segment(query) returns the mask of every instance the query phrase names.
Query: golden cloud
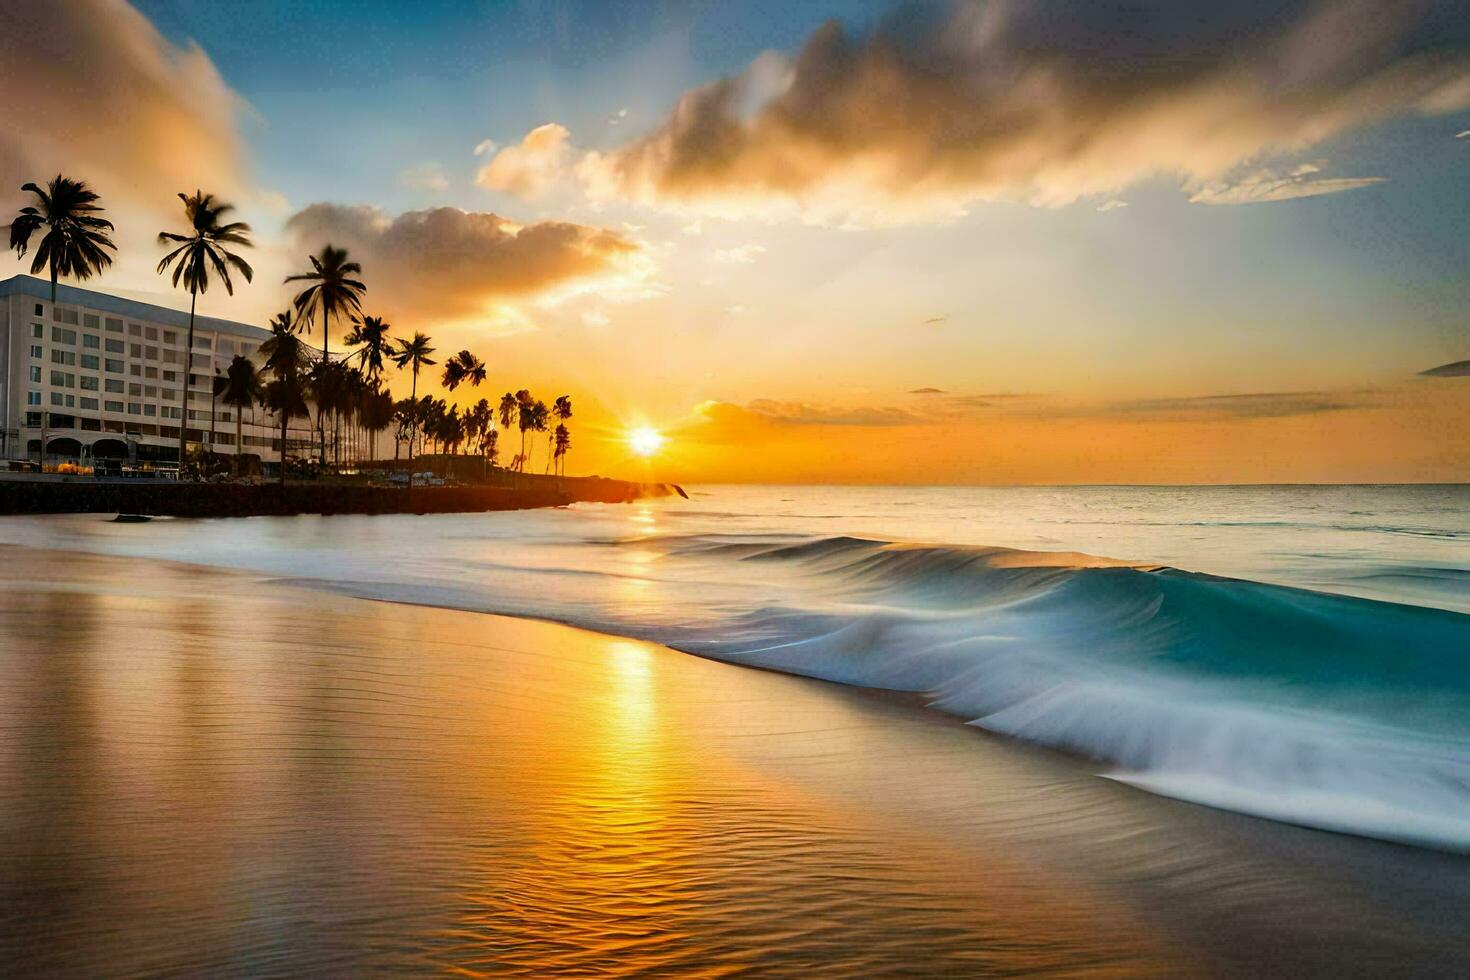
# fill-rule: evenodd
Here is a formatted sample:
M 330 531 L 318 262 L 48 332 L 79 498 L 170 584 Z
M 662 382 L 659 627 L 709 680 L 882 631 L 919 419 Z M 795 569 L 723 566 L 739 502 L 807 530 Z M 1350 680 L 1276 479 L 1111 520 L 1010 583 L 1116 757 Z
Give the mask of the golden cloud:
M 489 313 L 510 301 L 555 297 L 602 287 L 613 289 L 644 282 L 653 271 L 653 263 L 642 244 L 611 230 L 552 220 L 521 225 L 497 214 L 443 207 L 391 215 L 376 206 L 318 203 L 301 210 L 286 225 L 297 246 L 314 252 L 327 242 L 346 248 L 363 265 L 371 308 L 413 324 L 436 318 L 454 319 Z
M 1384 3 L 1379 0 L 1140 6 L 1120 0 L 1036 0 L 1032 2 L 954 3 L 945 14 L 924 18 L 911 8 L 862 39 L 849 37 L 835 21 L 817 30 L 794 60 L 767 53 L 740 75 L 688 91 L 656 130 L 611 152 L 587 154 L 578 168 L 590 195 L 726 216 L 784 217 L 839 223 L 883 223 L 954 216 L 977 200 L 1007 198 L 1054 206 L 1108 193 L 1158 175 L 1174 176 L 1190 191 L 1222 204 L 1230 173 L 1253 159 L 1299 151 L 1349 129 L 1405 113 L 1446 113 L 1470 105 L 1470 37 L 1460 0 Z M 1272 190 L 1261 177 L 1238 200 L 1282 199 L 1364 186 L 1352 177 L 1331 183 L 1298 174 Z
M 569 130 L 559 124 L 548 123 L 531 130 L 519 144 L 501 148 L 478 172 L 476 179 L 481 186 L 527 198 L 539 197 L 566 176 L 572 153 Z

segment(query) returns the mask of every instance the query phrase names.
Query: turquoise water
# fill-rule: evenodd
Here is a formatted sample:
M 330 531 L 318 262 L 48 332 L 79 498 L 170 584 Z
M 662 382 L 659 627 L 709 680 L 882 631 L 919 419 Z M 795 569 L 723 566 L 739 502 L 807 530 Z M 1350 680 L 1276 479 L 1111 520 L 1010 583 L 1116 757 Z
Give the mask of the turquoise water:
M 691 499 L 513 514 L 263 519 L 116 525 L 89 516 L 0 521 L 0 539 L 17 543 L 184 560 L 252 569 L 362 596 L 562 620 L 606 632 L 652 639 L 699 655 L 847 683 L 925 693 L 933 706 L 988 730 L 1097 759 L 1104 775 L 1162 794 L 1295 823 L 1454 850 L 1470 848 L 1470 490 L 1456 487 L 1037 488 L 695 488 Z

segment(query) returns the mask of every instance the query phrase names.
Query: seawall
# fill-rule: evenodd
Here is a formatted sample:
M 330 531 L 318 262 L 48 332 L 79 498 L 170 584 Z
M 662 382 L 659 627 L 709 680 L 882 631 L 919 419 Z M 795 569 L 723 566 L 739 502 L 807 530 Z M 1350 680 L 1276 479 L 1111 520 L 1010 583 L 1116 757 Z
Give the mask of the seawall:
M 269 484 L 258 486 L 145 480 L 131 481 L 96 481 L 83 477 L 70 480 L 14 479 L 0 481 L 0 514 L 111 513 L 191 517 L 223 517 L 306 514 L 374 514 L 480 512 L 561 506 L 578 502 L 626 503 L 643 498 L 665 496 L 678 492 L 669 484 L 631 482 L 598 478 L 527 478 L 523 486 L 416 486 L 412 488 L 310 483 Z

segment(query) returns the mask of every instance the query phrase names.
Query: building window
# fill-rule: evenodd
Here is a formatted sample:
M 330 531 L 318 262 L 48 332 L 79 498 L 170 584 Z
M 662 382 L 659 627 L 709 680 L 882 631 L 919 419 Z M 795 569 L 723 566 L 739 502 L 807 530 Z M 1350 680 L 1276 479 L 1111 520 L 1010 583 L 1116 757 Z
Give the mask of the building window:
M 119 379 L 109 379 L 105 379 L 105 392 L 120 394 L 124 392 L 124 382 Z
M 73 310 L 68 310 L 57 308 L 53 308 L 53 319 L 59 322 L 74 325 L 78 323 L 78 314 Z
M 73 351 L 54 350 L 51 353 L 51 361 L 57 364 L 61 364 L 69 366 L 75 366 L 76 356 Z
M 143 346 L 140 344 L 131 344 L 129 352 L 130 356 L 134 358 L 142 358 L 143 354 Z
M 53 370 L 50 373 L 50 381 L 51 385 L 61 387 L 75 387 L 75 375 L 70 373 Z
M 170 344 L 178 344 L 178 336 L 176 332 L 170 331 L 164 331 L 163 338 L 164 342 Z
M 235 346 L 232 340 L 220 339 L 216 347 L 216 353 L 223 355 L 232 355 L 235 350 Z
M 140 337 L 142 334 L 142 327 L 139 323 L 128 323 L 128 332 L 129 336 Z
M 158 390 L 156 386 L 144 386 L 144 396 L 148 398 L 156 398 L 158 395 Z
M 83 354 L 81 357 L 81 367 L 94 370 L 99 369 L 100 363 L 100 358 L 96 355 Z
M 141 415 L 141 404 L 131 402 L 127 404 L 127 414 L 134 415 Z
M 121 319 L 113 318 L 105 318 L 105 330 L 109 332 L 115 332 L 119 333 L 123 331 L 123 323 Z
M 43 347 L 40 345 L 31 345 L 30 350 L 31 357 L 39 359 L 43 357 Z
M 104 367 L 107 372 L 114 373 L 124 373 L 124 365 L 121 360 L 111 359 L 105 359 L 104 363 Z
M 69 345 L 75 345 L 77 334 L 76 330 L 70 330 L 59 327 L 53 326 L 51 332 L 52 341 Z
M 64 404 L 62 392 L 50 392 L 50 404 L 54 407 L 62 407 Z
M 42 403 L 42 395 L 40 391 L 28 391 L 26 404 L 29 406 L 40 406 Z
M 104 410 L 110 412 L 116 412 L 120 413 L 124 411 L 124 406 L 122 402 L 108 400 L 104 402 Z
M 113 353 L 122 354 L 125 350 L 125 346 L 124 341 L 111 338 L 107 339 L 105 348 L 108 353 Z
M 25 417 L 25 423 L 27 427 L 35 428 L 41 426 L 41 420 L 42 412 L 38 411 L 27 411 Z
M 43 304 L 39 303 L 34 304 L 34 315 L 41 318 L 44 314 Z
M 142 385 L 137 383 L 129 383 L 127 393 L 131 396 L 142 396 Z
M 95 314 L 83 314 L 83 325 L 88 328 L 93 329 L 99 329 L 99 317 Z
M 163 361 L 166 363 L 179 363 L 180 359 L 180 354 L 176 351 L 167 349 L 163 351 Z
M 85 410 L 90 410 L 95 411 L 98 407 L 98 399 L 84 396 L 79 399 L 79 407 Z
M 141 377 L 141 366 L 136 364 L 129 365 L 129 372 L 130 376 Z
M 36 339 L 41 339 L 44 335 L 44 326 L 40 323 L 32 323 L 32 337 Z
M 29 376 L 32 383 L 40 383 L 42 379 L 42 370 L 40 366 L 32 365 L 30 368 L 30 372 Z
M 101 431 L 101 426 L 100 420 L 84 418 L 80 420 L 80 428 L 87 431 Z M 95 400 L 94 400 L 93 410 L 95 410 Z M 84 402 L 89 399 L 83 399 Z
M 177 397 L 177 392 L 171 389 L 165 389 L 161 391 L 161 398 L 166 401 L 174 401 Z
M 175 371 L 164 370 L 162 374 L 163 380 L 169 382 L 177 382 L 178 378 L 178 373 Z
M 144 354 L 146 360 L 159 360 L 159 349 L 154 346 L 146 346 Z
M 145 416 L 152 417 L 156 415 L 156 406 L 152 404 L 145 404 L 143 407 L 143 412 Z
M 84 390 L 97 391 L 99 388 L 99 379 L 94 376 L 89 376 L 83 375 L 80 379 L 80 388 Z
M 158 332 L 157 328 L 151 327 L 147 327 L 145 330 L 145 340 L 152 340 L 156 341 L 158 338 Z
M 190 366 L 194 368 L 203 368 L 207 369 L 212 367 L 212 358 L 206 355 L 191 355 L 190 362 Z
M 87 349 L 98 349 L 100 344 L 100 339 L 98 335 L 92 334 L 82 334 L 83 347 Z
M 212 338 L 205 336 L 199 335 L 194 338 L 194 346 L 199 349 L 208 350 L 212 350 Z

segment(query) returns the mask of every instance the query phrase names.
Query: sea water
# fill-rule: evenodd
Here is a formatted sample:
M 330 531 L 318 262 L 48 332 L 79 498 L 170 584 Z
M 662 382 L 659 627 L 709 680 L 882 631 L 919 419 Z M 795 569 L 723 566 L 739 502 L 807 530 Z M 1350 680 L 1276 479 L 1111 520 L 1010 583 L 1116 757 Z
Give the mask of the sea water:
M 682 499 L 528 512 L 437 516 L 311 517 L 111 524 L 95 516 L 0 520 L 0 541 L 247 568 L 364 597 L 545 618 L 655 641 L 701 656 L 852 684 L 923 693 L 933 706 L 987 730 L 1095 759 L 1102 774 L 1157 793 L 1294 823 L 1452 850 L 1470 850 L 1470 488 L 1463 486 L 959 488 L 705 487 Z

